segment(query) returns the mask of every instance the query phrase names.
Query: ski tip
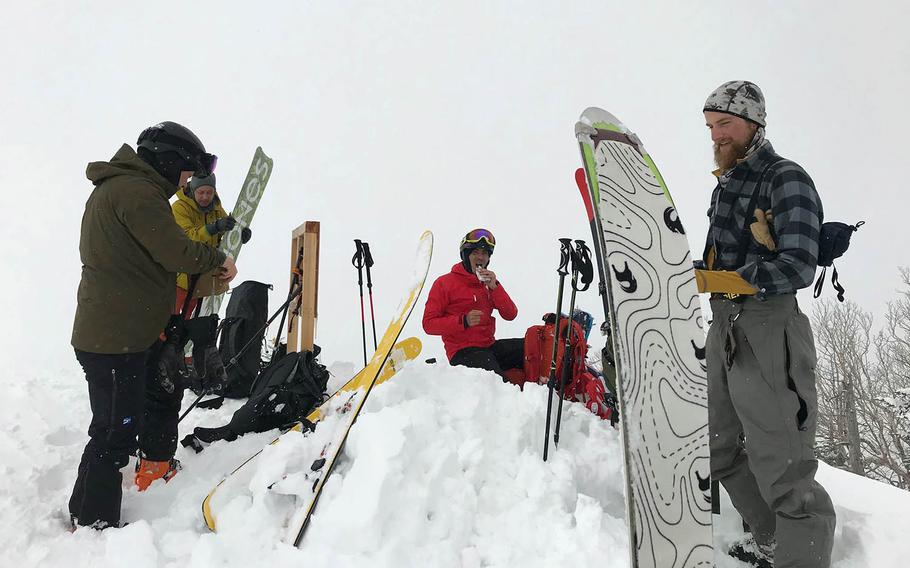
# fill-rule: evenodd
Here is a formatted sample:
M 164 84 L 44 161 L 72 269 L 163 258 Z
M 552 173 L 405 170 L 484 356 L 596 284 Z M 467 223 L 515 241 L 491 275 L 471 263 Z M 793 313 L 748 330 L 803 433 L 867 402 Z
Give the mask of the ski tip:
M 419 241 L 418 248 L 422 255 L 426 255 L 428 258 L 432 259 L 432 253 L 434 246 L 434 234 L 429 230 L 425 230 L 422 234 Z
M 575 177 L 576 183 L 580 190 L 585 191 L 587 190 L 586 174 L 584 168 L 577 168 L 575 171 Z
M 578 168 L 575 172 L 575 180 L 582 197 L 589 223 L 594 220 L 594 213 L 591 195 L 588 188 L 586 172 L 584 168 Z
M 587 107 L 582 113 L 578 122 L 591 127 L 599 127 L 603 125 L 613 126 L 620 131 L 627 131 L 624 125 L 616 116 L 609 112 L 598 107 Z
M 426 258 L 427 262 L 426 269 L 429 270 L 429 263 L 432 258 L 432 254 L 434 246 L 434 234 L 429 230 L 425 230 L 421 236 L 418 245 L 418 253 L 421 258 Z
M 211 510 L 211 504 L 210 502 L 214 493 L 217 489 L 217 485 L 205 498 L 202 504 L 203 517 L 207 528 L 212 532 L 216 532 L 216 522 Z

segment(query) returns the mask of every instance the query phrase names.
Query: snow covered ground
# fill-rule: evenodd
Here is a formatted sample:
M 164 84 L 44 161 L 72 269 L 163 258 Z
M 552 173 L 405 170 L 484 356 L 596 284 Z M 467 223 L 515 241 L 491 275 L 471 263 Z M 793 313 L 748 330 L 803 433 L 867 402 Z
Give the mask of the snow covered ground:
M 541 461 L 546 390 L 529 387 L 524 393 L 484 371 L 414 363 L 373 392 L 347 443 L 345 454 L 327 485 L 301 550 L 281 543 L 280 514 L 264 490 L 234 502 L 219 519 L 219 533 L 207 532 L 199 508 L 205 495 L 225 474 L 272 439 L 272 434 L 248 435 L 233 443 L 216 442 L 199 455 L 179 447 L 184 470 L 168 484 L 158 482 L 142 495 L 130 486 L 131 476 L 125 468 L 123 518 L 132 524 L 120 530 L 66 532 L 65 508 L 86 435 L 89 414 L 85 383 L 76 364 L 70 369 L 3 378 L 5 395 L 0 401 L 0 519 L 0 566 L 128 566 L 135 568 L 162 566 L 435 566 L 591 566 L 618 568 L 628 566 L 618 432 L 574 403 L 565 409 L 560 446 L 547 464 Z M 838 524 L 834 556 L 836 568 L 901 567 L 910 555 L 910 494 L 822 465 L 819 476 L 837 504 Z M 184 434 L 197 425 L 222 425 L 238 405 L 235 401 L 216 411 L 194 410 L 180 430 Z M 725 546 L 740 535 L 739 520 L 723 495 L 724 514 L 716 528 L 716 545 Z M 726 557 L 717 559 L 717 568 L 737 568 L 743 565 Z M 354 366 L 334 365 L 338 380 Z

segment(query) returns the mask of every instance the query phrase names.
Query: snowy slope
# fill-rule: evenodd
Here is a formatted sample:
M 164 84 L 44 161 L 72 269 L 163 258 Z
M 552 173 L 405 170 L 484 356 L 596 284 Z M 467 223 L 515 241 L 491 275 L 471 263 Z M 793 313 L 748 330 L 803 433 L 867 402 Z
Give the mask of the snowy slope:
M 232 503 L 219 520 L 220 533 L 208 533 L 201 520 L 200 502 L 219 478 L 272 438 L 271 434 L 249 435 L 233 443 L 217 442 L 200 455 L 178 449 L 185 469 L 169 484 L 158 482 L 143 495 L 129 487 L 125 468 L 124 518 L 132 523 L 122 530 L 66 532 L 64 510 L 83 445 L 89 414 L 84 382 L 78 368 L 27 377 L 5 377 L 10 389 L 0 403 L 0 523 L 0 566 L 94 566 L 303 566 L 569 566 L 627 567 L 621 473 L 617 432 L 577 405 L 566 405 L 560 448 L 546 464 L 541 461 L 546 390 L 530 387 L 523 393 L 487 372 L 414 363 L 372 394 L 346 445 L 345 457 L 328 483 L 301 551 L 281 543 L 275 503 L 282 498 L 262 489 Z M 903 566 L 910 550 L 907 540 L 910 494 L 824 466 L 819 474 L 838 506 L 839 522 L 835 552 L 836 568 Z M 217 411 L 193 411 L 181 433 L 196 425 L 222 425 L 236 406 L 236 402 Z M 738 519 L 724 497 L 724 517 L 718 524 L 716 540 L 722 546 L 738 537 Z M 283 466 L 290 453 L 275 452 L 274 468 Z M 743 565 L 722 557 L 717 568 L 736 568 Z M 298 440 L 299 444 L 319 443 L 316 436 Z

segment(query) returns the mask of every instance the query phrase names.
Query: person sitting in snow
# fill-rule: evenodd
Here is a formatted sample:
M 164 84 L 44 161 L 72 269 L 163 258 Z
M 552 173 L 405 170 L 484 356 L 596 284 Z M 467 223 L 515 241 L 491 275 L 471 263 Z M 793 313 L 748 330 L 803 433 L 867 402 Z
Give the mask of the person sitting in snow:
M 190 177 L 185 188 L 177 193 L 178 199 L 172 204 L 172 212 L 177 223 L 191 240 L 218 248 L 224 235 L 235 227 L 236 221 L 234 217 L 226 213 L 217 192 L 215 173 L 204 176 L 195 175 Z M 221 294 L 227 291 L 228 285 L 213 272 L 200 276 L 188 306 L 186 315 L 187 319 L 194 310 L 199 298 Z M 176 301 L 174 313 L 180 313 L 189 289 L 189 276 L 185 273 L 179 273 L 177 277 Z M 251 237 L 251 230 L 244 226 L 241 230 L 241 243 L 246 244 Z
M 524 338 L 495 340 L 496 318 L 491 315 L 495 309 L 507 321 L 514 320 L 518 314 L 518 309 L 499 281 L 497 275 L 488 268 L 495 245 L 495 239 L 489 230 L 475 229 L 466 234 L 460 245 L 461 262 L 454 265 L 450 272 L 436 279 L 429 293 L 424 309 L 423 328 L 428 335 L 441 335 L 450 365 L 487 369 L 504 377 L 505 370 L 522 368 L 524 363 Z

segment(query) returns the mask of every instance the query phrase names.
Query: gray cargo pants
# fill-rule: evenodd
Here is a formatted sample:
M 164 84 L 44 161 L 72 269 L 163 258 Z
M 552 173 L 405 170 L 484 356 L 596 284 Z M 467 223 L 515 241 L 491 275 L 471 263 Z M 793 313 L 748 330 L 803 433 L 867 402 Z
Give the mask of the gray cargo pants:
M 836 518 L 832 502 L 826 491 L 814 478 L 818 466 L 813 450 L 817 420 L 817 398 L 815 382 L 816 353 L 809 319 L 798 308 L 795 295 L 784 295 L 758 301 L 751 297 L 740 303 L 724 299 L 711 299 L 713 318 L 706 345 L 712 478 L 721 482 L 729 494 L 733 504 L 750 526 L 757 541 L 766 544 L 776 539 L 775 568 L 829 568 Z

